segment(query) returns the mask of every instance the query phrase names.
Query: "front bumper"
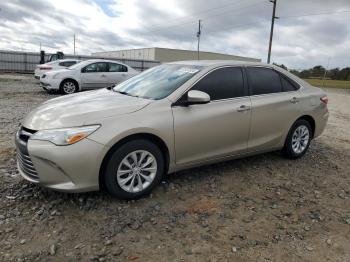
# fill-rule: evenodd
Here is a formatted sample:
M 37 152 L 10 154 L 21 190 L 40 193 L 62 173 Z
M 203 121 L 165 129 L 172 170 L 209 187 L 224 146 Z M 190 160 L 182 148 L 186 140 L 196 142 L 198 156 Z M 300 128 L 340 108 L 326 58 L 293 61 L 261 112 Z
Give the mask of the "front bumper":
M 80 141 L 75 144 L 67 146 L 57 146 L 49 142 L 29 139 L 25 146 L 20 136 L 16 135 L 17 152 L 22 152 L 24 146 L 27 148 L 28 156 L 31 161 L 33 169 L 36 173 L 36 178 L 31 177 L 21 163 L 21 159 L 17 158 L 18 167 L 19 171 L 23 178 L 31 182 L 39 184 L 45 187 L 60 191 L 71 192 L 79 192 L 94 191 L 99 189 L 99 170 L 104 157 L 107 152 L 108 148 L 98 143 L 87 138 Z M 20 143 L 23 144 L 21 149 Z

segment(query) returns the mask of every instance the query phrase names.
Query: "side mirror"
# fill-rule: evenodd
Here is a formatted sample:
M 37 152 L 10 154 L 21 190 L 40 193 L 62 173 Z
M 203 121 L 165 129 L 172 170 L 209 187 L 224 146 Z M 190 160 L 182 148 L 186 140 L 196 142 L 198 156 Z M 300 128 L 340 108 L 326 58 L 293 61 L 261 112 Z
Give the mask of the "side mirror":
M 210 101 L 210 97 L 207 93 L 200 91 L 196 90 L 192 90 L 187 93 L 187 104 L 202 104 L 209 103 Z

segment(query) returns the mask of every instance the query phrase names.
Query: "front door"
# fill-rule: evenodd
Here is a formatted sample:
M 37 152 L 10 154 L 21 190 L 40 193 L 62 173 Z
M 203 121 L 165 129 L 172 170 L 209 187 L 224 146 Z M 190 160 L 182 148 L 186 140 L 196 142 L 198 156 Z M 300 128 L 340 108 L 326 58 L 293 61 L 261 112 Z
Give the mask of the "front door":
M 81 71 L 81 83 L 83 88 L 88 89 L 100 88 L 107 87 L 109 82 L 108 77 L 108 64 L 105 62 L 98 62 L 87 65 Z
M 176 159 L 177 164 L 185 164 L 193 162 L 198 162 L 246 152 L 250 125 L 251 107 L 251 103 L 244 86 L 242 70 L 240 67 L 222 67 L 211 72 L 195 84 L 191 89 L 205 92 L 211 96 L 211 103 L 185 106 L 174 104 L 173 109 Z

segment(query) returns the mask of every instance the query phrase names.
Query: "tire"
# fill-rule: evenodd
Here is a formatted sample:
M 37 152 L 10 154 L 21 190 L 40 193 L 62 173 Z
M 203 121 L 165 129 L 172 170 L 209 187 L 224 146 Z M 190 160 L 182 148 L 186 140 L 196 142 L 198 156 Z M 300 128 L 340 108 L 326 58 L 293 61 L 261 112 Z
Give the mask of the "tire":
M 160 183 L 164 174 L 164 157 L 160 149 L 153 143 L 147 140 L 139 139 L 125 143 L 114 151 L 109 158 L 104 169 L 103 178 L 104 185 L 108 192 L 113 196 L 122 199 L 137 199 L 147 195 L 152 191 L 154 187 Z M 134 159 L 136 153 L 137 163 L 142 163 L 131 168 L 131 165 L 135 164 Z M 125 164 L 129 162 L 129 167 Z
M 64 95 L 76 93 L 78 90 L 78 86 L 76 82 L 68 79 L 63 81 L 60 86 L 60 93 L 64 94 Z
M 313 132 L 311 126 L 308 121 L 307 121 L 303 119 L 298 119 L 293 125 L 288 133 L 282 153 L 288 158 L 292 159 L 296 159 L 301 157 L 305 154 L 309 147 L 313 134 Z

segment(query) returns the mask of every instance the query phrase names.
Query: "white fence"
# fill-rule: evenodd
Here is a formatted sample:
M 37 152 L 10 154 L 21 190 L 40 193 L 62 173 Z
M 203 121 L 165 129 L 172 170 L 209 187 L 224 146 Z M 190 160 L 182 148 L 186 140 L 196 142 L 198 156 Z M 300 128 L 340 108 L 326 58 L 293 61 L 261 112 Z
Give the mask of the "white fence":
M 31 52 L 11 51 L 0 51 L 0 72 L 9 72 L 28 73 L 32 73 L 35 69 L 36 65 L 38 65 L 40 61 L 40 53 Z M 79 55 L 65 55 L 64 58 L 75 58 L 84 60 L 91 59 L 104 59 L 120 61 L 122 63 L 124 63 L 136 69 L 142 71 L 152 67 L 160 64 L 160 61 L 145 60 L 123 59 L 117 59 L 108 57 L 102 57 Z M 45 54 L 45 61 L 47 60 L 50 54 Z

